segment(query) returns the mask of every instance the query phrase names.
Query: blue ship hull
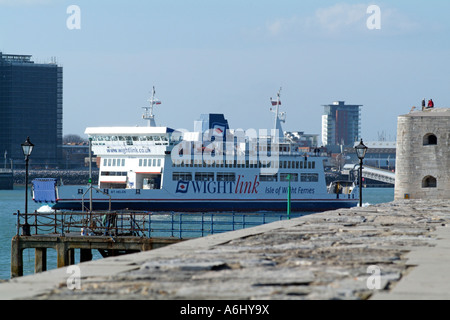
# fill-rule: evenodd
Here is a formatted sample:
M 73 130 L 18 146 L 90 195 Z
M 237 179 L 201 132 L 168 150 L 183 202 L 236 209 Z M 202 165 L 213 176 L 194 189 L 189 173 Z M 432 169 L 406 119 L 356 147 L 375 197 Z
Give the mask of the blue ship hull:
M 287 201 L 187 201 L 118 201 L 116 200 L 111 203 L 111 210 L 125 210 L 148 211 L 167 212 L 171 211 L 178 212 L 273 212 L 287 212 Z M 319 212 L 344 208 L 356 207 L 359 201 L 351 199 L 337 200 L 301 201 L 291 201 L 291 212 Z M 60 210 L 72 210 L 81 209 L 81 202 L 73 201 L 60 201 L 53 206 L 53 209 Z M 93 210 L 109 210 L 109 201 L 93 201 Z M 89 201 L 84 202 L 85 207 L 89 207 Z

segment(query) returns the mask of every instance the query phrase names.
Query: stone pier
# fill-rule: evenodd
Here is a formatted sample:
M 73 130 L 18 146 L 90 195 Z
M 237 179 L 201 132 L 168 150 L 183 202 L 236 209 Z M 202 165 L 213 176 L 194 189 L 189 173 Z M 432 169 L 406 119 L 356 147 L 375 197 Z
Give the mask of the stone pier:
M 450 257 L 450 200 L 401 200 L 381 205 L 325 212 L 242 230 L 224 233 L 182 242 L 159 249 L 82 263 L 78 265 L 80 269 L 80 289 L 72 289 L 67 284 L 68 275 L 66 267 L 12 280 L 0 284 L 0 299 L 143 299 L 238 300 L 343 299 L 347 300 L 384 299 L 450 299 L 450 277 L 447 271 Z

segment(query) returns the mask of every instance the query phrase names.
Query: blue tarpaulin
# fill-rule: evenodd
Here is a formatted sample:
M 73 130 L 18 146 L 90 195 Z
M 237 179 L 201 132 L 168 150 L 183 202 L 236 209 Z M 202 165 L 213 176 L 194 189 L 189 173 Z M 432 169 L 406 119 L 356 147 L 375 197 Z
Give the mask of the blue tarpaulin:
M 34 194 L 34 201 L 40 203 L 55 203 L 56 201 L 56 189 L 57 179 L 50 178 L 46 178 L 44 179 L 36 179 L 32 181 Z

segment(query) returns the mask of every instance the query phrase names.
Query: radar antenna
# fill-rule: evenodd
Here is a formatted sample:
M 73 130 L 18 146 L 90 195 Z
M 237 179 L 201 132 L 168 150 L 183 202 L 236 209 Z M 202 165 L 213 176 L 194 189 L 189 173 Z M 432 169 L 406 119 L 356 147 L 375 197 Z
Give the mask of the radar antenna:
M 148 101 L 150 104 L 150 106 L 143 107 L 143 108 L 145 111 L 143 115 L 143 119 L 146 120 L 148 120 L 148 126 L 151 127 L 156 127 L 155 117 L 153 113 L 153 109 L 155 105 L 160 105 L 161 103 L 161 101 L 159 99 L 155 98 L 155 92 L 156 94 L 155 88 L 153 85 L 152 96 Z
M 275 113 L 274 132 L 274 141 L 278 141 L 279 138 L 284 136 L 283 130 L 282 129 L 281 122 L 285 123 L 286 117 L 286 112 L 281 112 L 279 111 L 279 107 L 281 104 L 281 97 L 280 99 L 282 87 L 281 89 L 281 86 L 280 89 L 277 94 L 277 100 L 272 100 L 274 99 L 270 98 L 272 106 L 272 107 L 276 107 L 275 109 L 271 108 L 270 109 L 271 111 Z

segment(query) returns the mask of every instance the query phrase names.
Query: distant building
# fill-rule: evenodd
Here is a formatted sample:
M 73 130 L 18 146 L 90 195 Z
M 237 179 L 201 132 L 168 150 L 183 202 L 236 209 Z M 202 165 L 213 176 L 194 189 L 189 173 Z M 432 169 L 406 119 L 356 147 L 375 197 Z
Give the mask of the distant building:
M 21 146 L 28 136 L 35 147 L 30 158 L 31 167 L 54 168 L 61 164 L 62 156 L 63 110 L 63 69 L 54 62 L 45 64 L 32 62 L 31 55 L 22 55 L 4 54 L 0 51 L 0 154 L 6 153 L 8 158 L 13 160 L 15 166 L 19 167 L 25 164 Z
M 355 141 L 359 140 L 361 136 L 361 113 L 360 109 L 362 105 L 346 105 L 344 101 L 337 101 L 327 105 L 323 105 L 324 109 L 324 113 L 322 116 L 322 143 L 330 152 L 335 153 L 342 152 L 344 147 L 352 147 Z
M 61 166 L 67 169 L 78 169 L 83 168 L 89 166 L 89 142 L 82 142 L 80 143 L 68 143 L 63 145 L 63 152 L 64 166 Z M 94 155 L 92 158 L 93 164 L 96 168 L 96 162 L 95 164 L 96 157 Z
M 368 147 L 368 149 L 364 159 L 364 163 L 365 165 L 382 169 L 391 170 L 389 171 L 395 170 L 396 160 L 396 141 L 366 141 L 362 142 Z M 354 146 L 345 149 L 345 153 L 347 158 L 345 163 L 351 163 L 355 164 L 359 163 L 354 147 L 360 143 L 359 141 L 354 143 Z
M 293 143 L 297 144 L 298 148 L 299 146 L 299 150 L 302 149 L 306 151 L 304 152 L 309 152 L 317 148 L 318 146 L 318 139 L 319 135 L 317 134 L 306 134 L 303 132 L 297 131 L 293 132 L 289 132 L 285 131 L 284 134 L 285 138 Z

